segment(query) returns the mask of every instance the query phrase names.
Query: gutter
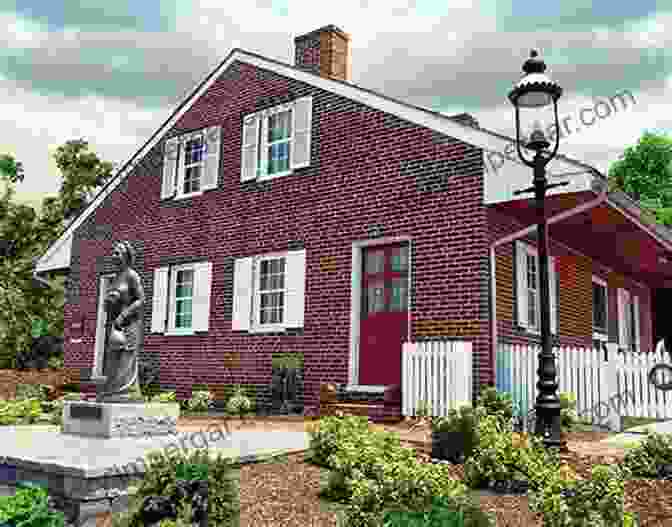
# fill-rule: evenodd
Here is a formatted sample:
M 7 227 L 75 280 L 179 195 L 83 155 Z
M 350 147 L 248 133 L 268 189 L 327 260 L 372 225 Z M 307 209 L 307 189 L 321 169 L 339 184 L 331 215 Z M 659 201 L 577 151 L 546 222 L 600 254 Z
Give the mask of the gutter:
M 536 230 L 538 225 L 533 224 L 518 231 L 505 236 L 493 242 L 490 246 L 490 277 L 489 284 L 491 303 L 491 363 L 496 377 L 496 357 L 498 333 L 497 328 L 496 295 L 496 264 L 495 249 L 500 246 L 509 243 L 526 235 Z M 557 214 L 547 219 L 547 225 L 555 223 L 595 207 L 607 201 L 608 195 L 608 184 L 602 175 L 597 170 L 592 169 L 593 175 L 598 181 L 594 181 L 593 190 L 595 191 L 597 186 L 600 188 L 598 196 L 592 200 Z

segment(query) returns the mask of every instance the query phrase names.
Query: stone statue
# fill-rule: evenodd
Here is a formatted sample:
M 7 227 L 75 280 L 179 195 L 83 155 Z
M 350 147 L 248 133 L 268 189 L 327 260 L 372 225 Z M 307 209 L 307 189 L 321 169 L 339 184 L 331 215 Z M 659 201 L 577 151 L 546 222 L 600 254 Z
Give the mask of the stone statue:
M 114 245 L 113 259 L 119 270 L 112 282 L 104 303 L 107 314 L 107 321 L 105 331 L 105 348 L 103 374 L 105 382 L 97 388 L 97 402 L 129 402 L 142 400 L 139 383 L 138 366 L 138 356 L 140 351 L 142 330 L 142 311 L 145 299 L 144 292 L 139 275 L 132 267 L 135 257 L 135 252 L 130 242 L 122 241 Z

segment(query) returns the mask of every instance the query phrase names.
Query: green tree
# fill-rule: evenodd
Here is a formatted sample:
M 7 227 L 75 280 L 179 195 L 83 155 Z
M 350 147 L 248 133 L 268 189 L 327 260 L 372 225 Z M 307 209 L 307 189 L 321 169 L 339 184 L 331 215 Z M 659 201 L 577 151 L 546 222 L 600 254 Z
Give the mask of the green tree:
M 609 181 L 612 188 L 619 188 L 640 204 L 644 209 L 650 213 L 657 223 L 672 227 L 672 138 L 665 135 L 646 132 L 639 140 L 636 146 L 627 147 L 620 159 L 612 164 L 609 170 Z
M 49 280 L 50 288 L 37 288 L 32 274 L 34 263 L 63 232 L 74 218 L 90 201 L 98 188 L 112 178 L 113 164 L 99 159 L 95 153 L 89 151 L 87 142 L 80 139 L 67 142 L 56 150 L 54 157 L 63 177 L 63 181 L 56 197 L 51 196 L 43 199 L 39 215 L 31 206 L 17 203 L 13 200 L 15 184 L 24 180 L 23 166 L 10 155 L 0 155 L 0 178 L 4 183 L 4 193 L 0 199 L 0 367 L 16 367 L 15 359 L 18 353 L 30 349 L 32 342 L 31 330 L 37 322 L 45 323 L 48 334 L 63 335 L 63 311 L 65 295 L 65 277 L 59 277 Z

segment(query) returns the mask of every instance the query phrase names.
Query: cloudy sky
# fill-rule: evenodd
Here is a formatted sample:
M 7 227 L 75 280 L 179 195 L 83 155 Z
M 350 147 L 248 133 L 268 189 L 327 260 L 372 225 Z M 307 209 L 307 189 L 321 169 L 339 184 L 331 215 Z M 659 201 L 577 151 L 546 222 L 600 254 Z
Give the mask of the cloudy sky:
M 331 23 L 352 34 L 353 82 L 409 102 L 448 113 L 471 112 L 483 127 L 509 135 L 515 134 L 513 111 L 505 96 L 520 76 L 520 69 L 531 48 L 538 48 L 549 67 L 548 72 L 565 90 L 559 106 L 560 117 L 569 118 L 571 132 L 563 137 L 560 152 L 606 170 L 627 145 L 634 144 L 644 130 L 672 132 L 672 3 L 668 0 L 627 2 L 572 0 L 549 2 L 509 0 L 430 0 L 341 0 L 332 3 L 315 0 L 265 0 L 232 2 L 228 0 L 0 0 L 0 95 L 0 152 L 14 154 L 24 165 L 27 179 L 17 187 L 17 200 L 35 203 L 59 189 L 61 179 L 51 154 L 68 139 L 85 138 L 103 159 L 121 164 L 160 126 L 187 93 L 235 47 L 293 63 L 293 37 Z M 613 97 L 629 90 L 625 105 Z

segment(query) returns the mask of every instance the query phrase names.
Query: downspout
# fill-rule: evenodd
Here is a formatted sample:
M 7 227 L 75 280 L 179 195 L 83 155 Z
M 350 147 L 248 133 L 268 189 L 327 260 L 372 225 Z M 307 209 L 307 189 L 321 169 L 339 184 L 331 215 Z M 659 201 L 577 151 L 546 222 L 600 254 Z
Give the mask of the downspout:
M 495 249 L 500 246 L 509 243 L 526 235 L 536 230 L 538 225 L 534 224 L 494 241 L 490 246 L 490 279 L 491 317 L 491 364 L 496 375 L 496 368 L 497 334 L 496 289 L 496 266 Z M 606 201 L 608 193 L 608 186 L 606 181 L 601 181 L 601 189 L 599 195 L 594 199 L 570 209 L 557 214 L 547 219 L 549 225 L 593 208 L 601 204 Z M 600 178 L 604 178 L 595 171 L 595 173 Z

